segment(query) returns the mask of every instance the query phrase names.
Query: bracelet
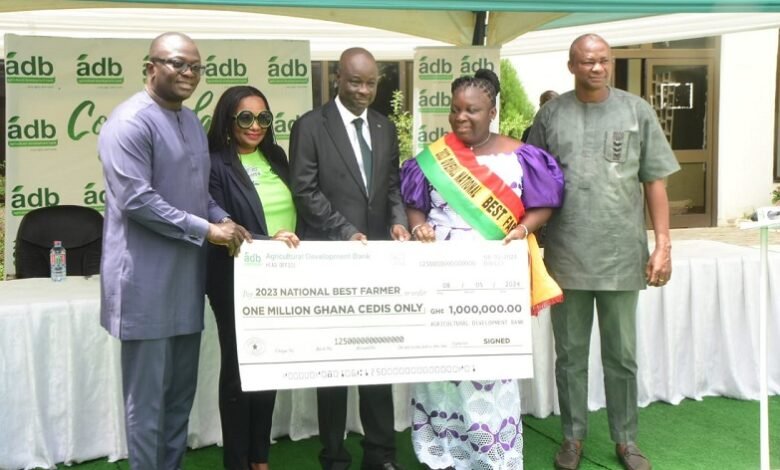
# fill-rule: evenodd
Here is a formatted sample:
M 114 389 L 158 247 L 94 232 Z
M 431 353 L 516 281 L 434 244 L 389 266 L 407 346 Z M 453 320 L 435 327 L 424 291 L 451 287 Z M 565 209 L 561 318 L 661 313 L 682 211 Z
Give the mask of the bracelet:
M 415 225 L 411 230 L 411 234 L 415 236 L 416 236 L 415 232 L 425 224 L 423 223 L 422 223 Z
M 515 228 L 521 227 L 525 232 L 524 238 L 527 238 L 529 234 L 529 231 L 526 225 L 521 223 L 522 224 L 518 224 Z

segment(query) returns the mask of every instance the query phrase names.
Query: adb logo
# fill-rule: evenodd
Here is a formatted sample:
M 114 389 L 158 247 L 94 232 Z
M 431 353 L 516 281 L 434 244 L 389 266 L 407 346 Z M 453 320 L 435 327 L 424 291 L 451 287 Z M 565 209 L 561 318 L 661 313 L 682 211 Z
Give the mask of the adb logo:
M 145 83 L 147 75 L 147 64 L 149 61 L 150 57 L 147 53 L 143 58 L 142 63 L 142 82 L 144 82 Z
M 417 106 L 421 113 L 426 114 L 448 114 L 450 110 L 451 100 L 450 94 L 443 91 L 438 91 L 430 95 L 428 94 L 428 90 L 422 89 L 419 94 Z
M 83 204 L 96 210 L 103 212 L 105 208 L 105 190 L 98 191 L 95 186 L 96 186 L 96 182 L 89 182 L 84 186 L 83 200 Z
M 54 67 L 52 63 L 46 60 L 43 56 L 33 55 L 28 58 L 17 58 L 17 53 L 12 51 L 7 53 L 5 63 L 6 83 L 21 84 L 45 84 L 50 85 L 55 83 Z
M 496 68 L 494 63 L 486 58 L 482 57 L 471 57 L 466 55 L 461 58 L 461 64 L 460 73 L 464 75 L 474 74 L 477 70 L 482 69 L 488 69 L 495 72 Z
M 285 62 L 281 61 L 278 56 L 272 56 L 268 61 L 267 67 L 268 83 L 275 85 L 304 85 L 309 83 L 309 67 L 305 62 L 295 58 L 291 58 Z
M 94 61 L 89 61 L 88 54 L 84 53 L 78 56 L 76 66 L 76 73 L 77 83 L 81 85 L 121 85 L 124 81 L 122 64 L 111 57 L 102 57 Z
M 435 141 L 444 136 L 448 132 L 445 128 L 438 126 L 432 129 L 428 129 L 427 125 L 421 125 L 417 133 L 417 144 L 421 147 Z
M 248 84 L 249 80 L 247 74 L 247 66 L 236 58 L 228 58 L 221 62 L 218 60 L 216 55 L 210 55 L 206 60 L 206 68 L 204 73 L 206 77 L 206 83 L 214 85 L 243 85 Z
M 261 255 L 254 253 L 247 253 L 245 252 L 243 256 L 243 261 L 246 266 L 262 266 L 262 259 Z
M 433 80 L 450 81 L 454 78 L 452 72 L 453 68 L 452 63 L 451 63 L 443 58 L 438 58 L 434 60 L 429 60 L 428 56 L 422 56 L 418 66 L 418 74 L 421 80 Z
M 31 211 L 38 208 L 58 205 L 60 201 L 60 195 L 47 187 L 40 187 L 25 193 L 23 184 L 12 189 L 10 199 L 11 213 L 15 216 L 22 216 Z
M 285 112 L 278 112 L 274 117 L 273 125 L 274 133 L 274 137 L 278 140 L 289 140 L 292 127 L 294 123 L 299 116 L 296 116 L 290 119 L 285 119 Z
M 56 127 L 52 124 L 48 123 L 45 119 L 34 119 L 29 123 L 20 122 L 20 116 L 13 116 L 8 120 L 7 131 L 8 147 L 56 147 L 58 144 Z

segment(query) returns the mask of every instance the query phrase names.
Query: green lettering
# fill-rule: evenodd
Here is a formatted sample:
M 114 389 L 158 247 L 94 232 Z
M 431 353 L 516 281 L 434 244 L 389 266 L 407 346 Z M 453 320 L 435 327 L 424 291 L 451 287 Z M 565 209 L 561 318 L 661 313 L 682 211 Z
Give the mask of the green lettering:
M 81 114 L 85 109 L 88 116 L 91 117 L 95 109 L 95 105 L 92 101 L 86 100 L 79 104 L 72 113 L 68 121 L 68 135 L 72 140 L 77 141 L 79 140 L 89 133 L 87 130 L 77 133 L 76 130 L 76 124 Z
M 88 63 L 86 62 L 78 62 L 77 65 L 76 74 L 80 77 L 85 76 L 89 76 L 90 74 L 90 67 Z

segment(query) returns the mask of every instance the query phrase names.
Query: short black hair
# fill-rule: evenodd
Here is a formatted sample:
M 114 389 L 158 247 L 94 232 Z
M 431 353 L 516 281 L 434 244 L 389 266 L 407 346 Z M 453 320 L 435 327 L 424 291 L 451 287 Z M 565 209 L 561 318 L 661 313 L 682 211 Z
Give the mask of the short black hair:
M 556 91 L 552 90 L 547 90 L 541 94 L 539 100 L 540 106 L 544 105 L 546 102 L 558 97 L 559 95 Z
M 608 47 L 610 47 L 606 40 L 599 35 L 594 33 L 587 33 L 581 35 L 574 39 L 570 46 L 569 51 L 569 61 L 573 63 L 576 48 L 578 47 L 579 43 L 587 39 L 588 40 L 596 42 L 600 42 L 604 44 Z

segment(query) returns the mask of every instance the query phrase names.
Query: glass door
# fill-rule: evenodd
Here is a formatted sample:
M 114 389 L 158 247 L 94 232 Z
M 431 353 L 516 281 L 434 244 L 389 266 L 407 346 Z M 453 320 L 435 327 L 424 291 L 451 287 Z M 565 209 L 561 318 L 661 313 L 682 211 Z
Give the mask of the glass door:
M 715 97 L 713 73 L 714 64 L 712 59 L 646 59 L 644 66 L 645 82 L 642 91 L 657 113 L 660 123 L 681 167 L 680 171 L 670 176 L 667 182 L 672 228 L 712 226 L 714 186 L 713 150 Z

